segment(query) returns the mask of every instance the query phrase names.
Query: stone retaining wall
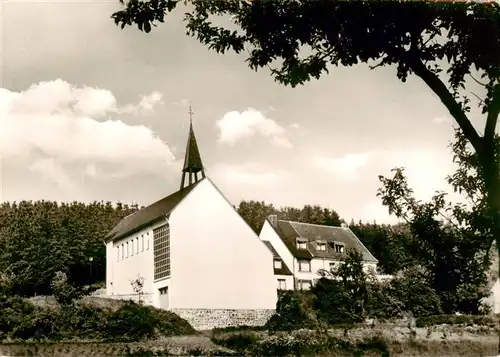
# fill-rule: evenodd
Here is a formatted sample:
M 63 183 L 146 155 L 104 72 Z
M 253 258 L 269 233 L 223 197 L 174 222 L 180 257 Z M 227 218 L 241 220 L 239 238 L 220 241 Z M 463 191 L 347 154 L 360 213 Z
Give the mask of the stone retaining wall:
M 249 326 L 263 326 L 275 312 L 275 310 L 267 309 L 256 309 L 252 310 L 240 309 L 171 309 L 171 311 L 188 321 L 196 330 L 209 330 L 215 328 L 219 328 L 233 326 L 240 326 L 244 325 Z

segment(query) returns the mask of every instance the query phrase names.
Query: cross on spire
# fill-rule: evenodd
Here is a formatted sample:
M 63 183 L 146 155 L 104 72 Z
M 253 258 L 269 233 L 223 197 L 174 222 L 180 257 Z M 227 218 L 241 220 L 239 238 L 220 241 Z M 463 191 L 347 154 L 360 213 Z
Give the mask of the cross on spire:
M 195 113 L 193 113 L 191 105 L 189 105 L 189 110 L 188 112 L 190 121 L 190 125 L 192 125 L 192 115 Z

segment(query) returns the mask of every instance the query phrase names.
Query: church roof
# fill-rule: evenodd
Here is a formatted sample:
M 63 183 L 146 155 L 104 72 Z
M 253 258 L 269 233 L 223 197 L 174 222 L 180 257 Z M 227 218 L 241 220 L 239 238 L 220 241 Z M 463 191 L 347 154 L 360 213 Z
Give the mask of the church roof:
M 364 262 L 379 262 L 349 228 L 312 224 L 290 221 L 278 220 L 275 228 L 268 219 L 268 220 L 294 257 L 301 259 L 324 258 L 338 260 L 346 253 L 337 253 L 333 246 L 336 243 L 342 243 L 345 247 L 345 251 L 355 249 L 362 254 Z M 303 239 L 307 241 L 306 245 L 307 249 L 297 249 L 297 238 Z M 316 248 L 316 241 L 326 242 L 326 251 L 318 251 Z
M 281 262 L 281 269 L 278 269 L 274 268 L 274 274 L 277 275 L 293 275 L 281 257 L 269 241 L 262 240 L 263 244 L 264 243 L 271 252 L 273 254 L 273 258 L 276 260 L 280 260 Z
M 106 241 L 119 239 L 120 238 L 134 233 L 156 222 L 172 212 L 175 208 L 202 180 L 199 181 L 168 196 L 122 219 L 105 237 Z

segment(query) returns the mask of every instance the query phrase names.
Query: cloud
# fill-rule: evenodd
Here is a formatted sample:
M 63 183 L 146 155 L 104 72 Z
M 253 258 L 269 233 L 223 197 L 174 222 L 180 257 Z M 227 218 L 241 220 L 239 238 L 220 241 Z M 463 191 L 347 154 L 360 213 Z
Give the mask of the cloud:
M 438 124 L 447 123 L 452 121 L 451 118 L 450 118 L 446 116 L 441 116 L 437 117 L 434 117 L 432 120 L 432 122 Z
M 255 186 L 267 186 L 273 184 L 280 179 L 280 173 L 276 171 L 271 172 L 260 163 L 252 162 L 237 165 L 233 165 L 226 163 L 222 163 L 216 164 L 210 174 L 210 176 L 223 181 L 230 182 L 234 185 L 239 185 L 241 184 Z
M 365 166 L 375 153 L 372 152 L 367 152 L 363 153 L 355 153 L 347 154 L 341 157 L 331 159 L 323 156 L 317 156 L 313 159 L 313 163 L 316 167 L 328 170 L 333 172 L 346 178 L 352 178 L 361 167 Z
M 37 159 L 33 164 L 29 166 L 29 170 L 40 175 L 45 178 L 56 183 L 59 187 L 68 191 L 75 188 L 75 184 L 74 183 L 61 165 L 60 165 L 52 158 L 44 158 L 40 159 Z
M 0 88 L 0 148 L 5 162 L 23 162 L 30 171 L 38 173 L 62 187 L 71 188 L 72 180 L 78 182 L 77 176 L 82 174 L 95 178 L 109 178 L 147 172 L 152 173 L 163 172 L 161 168 L 173 164 L 175 160 L 170 148 L 147 127 L 140 125 L 129 125 L 118 119 L 101 121 L 96 119 L 105 115 L 119 115 L 123 108 L 118 107 L 115 97 L 109 90 L 89 87 L 77 87 L 61 80 L 37 83 L 23 91 L 15 92 Z M 152 111 L 155 104 L 161 100 L 160 93 L 155 92 L 142 97 L 138 104 L 127 104 L 127 110 L 142 111 Z
M 286 132 L 285 128 L 272 119 L 267 118 L 260 112 L 252 108 L 242 112 L 234 111 L 228 112 L 220 119 L 215 123 L 219 131 L 219 142 L 232 145 L 241 140 L 250 138 L 258 135 L 270 139 L 273 145 L 290 149 L 293 145 L 286 136 Z
M 290 126 L 291 128 L 296 129 L 300 129 L 301 127 L 300 123 L 292 123 Z
M 392 176 L 388 169 L 396 167 L 404 167 L 409 186 L 413 189 L 417 199 L 428 200 L 438 191 L 442 190 L 451 193 L 451 188 L 446 181 L 446 176 L 452 173 L 455 167 L 452 158 L 452 153 L 444 148 L 440 150 L 436 148 L 415 148 L 411 149 L 381 153 L 380 156 L 384 158 L 386 171 L 382 174 L 385 176 Z M 449 199 L 459 197 L 455 195 L 450 195 Z
M 371 222 L 375 221 L 378 223 L 393 224 L 398 223 L 399 219 L 393 215 L 390 215 L 387 207 L 383 206 L 380 200 L 370 201 L 361 207 L 360 216 L 359 214 L 359 219 L 366 222 Z
M 163 104 L 162 98 L 162 94 L 154 90 L 152 93 L 145 95 L 141 96 L 139 103 L 135 105 L 133 104 L 129 104 L 123 108 L 117 110 L 118 113 L 127 113 L 146 114 L 154 112 L 154 107 L 159 104 Z
M 182 99 L 178 101 L 174 101 L 172 104 L 175 106 L 184 107 L 188 105 L 189 104 L 189 100 L 187 99 Z
M 9 113 L 36 114 L 54 114 L 75 115 L 94 118 L 100 118 L 107 114 L 130 113 L 145 113 L 153 111 L 155 105 L 161 103 L 161 94 L 155 91 L 150 94 L 141 96 L 139 103 L 135 104 L 130 103 L 122 107 L 118 107 L 116 99 L 109 90 L 85 86 L 77 87 L 58 78 L 57 80 L 37 83 L 30 86 L 27 90 L 20 92 L 10 92 L 4 88 L 1 93 L 4 110 L 7 100 Z

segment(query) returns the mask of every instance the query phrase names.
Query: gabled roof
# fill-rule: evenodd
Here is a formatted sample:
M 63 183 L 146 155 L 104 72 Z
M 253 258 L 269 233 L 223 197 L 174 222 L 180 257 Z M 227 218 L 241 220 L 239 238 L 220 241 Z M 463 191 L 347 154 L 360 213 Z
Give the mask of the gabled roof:
M 291 221 L 277 220 L 277 227 L 273 227 L 294 257 L 301 259 L 324 258 L 338 260 L 342 258 L 345 254 L 341 253 L 336 253 L 332 245 L 336 243 L 342 243 L 345 247 L 345 253 L 349 250 L 354 249 L 361 253 L 364 261 L 377 263 L 378 261 L 349 228 L 311 224 Z M 307 241 L 307 249 L 297 249 L 297 237 Z M 326 251 L 318 251 L 316 248 L 316 241 L 326 242 Z M 273 226 L 269 220 L 267 221 Z
M 279 269 L 274 268 L 274 274 L 277 275 L 293 275 L 283 260 L 275 249 L 269 241 L 263 241 L 265 240 L 261 241 L 266 245 L 273 255 L 274 260 L 280 260 L 281 262 L 282 267 L 283 268 Z
M 106 241 L 119 239 L 120 238 L 134 233 L 152 224 L 170 214 L 174 209 L 202 180 L 197 182 L 166 197 L 122 219 L 105 237 Z

